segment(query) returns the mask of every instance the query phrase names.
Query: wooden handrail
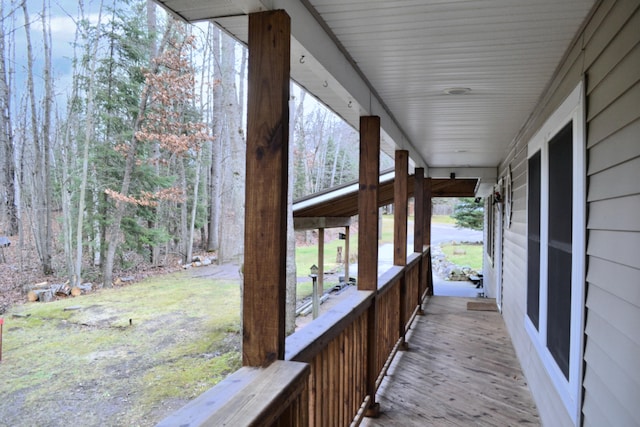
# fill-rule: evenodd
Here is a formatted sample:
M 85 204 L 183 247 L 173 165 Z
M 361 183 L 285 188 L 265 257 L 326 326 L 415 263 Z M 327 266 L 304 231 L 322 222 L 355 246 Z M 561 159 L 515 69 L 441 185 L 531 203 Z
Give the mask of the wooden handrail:
M 413 253 L 408 256 L 406 267 L 394 266 L 378 277 L 377 291 L 356 291 L 305 327 L 286 338 L 285 360 L 275 362 L 267 368 L 242 368 L 162 422 L 158 426 L 257 425 L 284 425 L 299 426 L 342 425 L 357 424 L 376 397 L 367 394 L 368 372 L 375 372 L 375 391 L 379 387 L 396 352 L 403 347 L 405 333 L 413 321 L 429 291 L 431 270 L 430 247 L 425 246 L 423 253 Z M 367 348 L 368 333 L 379 333 L 376 348 Z M 367 360 L 371 360 L 373 371 L 367 371 Z M 377 313 L 374 318 L 370 315 L 372 308 Z
M 257 368 L 243 367 L 159 423 L 157 427 L 179 426 L 184 427 L 209 426 L 270 426 L 275 422 L 297 401 L 302 410 L 297 412 L 306 412 L 306 399 L 303 392 L 309 375 L 309 365 L 297 362 L 275 361 L 266 368 Z
M 308 362 L 314 357 L 344 330 L 348 326 L 354 322 L 362 313 L 368 309 L 374 297 L 374 292 L 370 291 L 358 291 L 353 295 L 348 297 L 300 330 L 289 336 L 286 340 L 285 360 Z

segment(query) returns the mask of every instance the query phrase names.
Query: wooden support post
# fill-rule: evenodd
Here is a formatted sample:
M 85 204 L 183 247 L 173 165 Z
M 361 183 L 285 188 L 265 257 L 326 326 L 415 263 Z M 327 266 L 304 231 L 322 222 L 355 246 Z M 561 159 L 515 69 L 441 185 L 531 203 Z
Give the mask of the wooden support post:
M 376 116 L 360 117 L 360 160 L 358 206 L 359 223 L 358 244 L 358 290 L 377 290 L 378 254 L 378 204 L 379 182 L 380 122 L 380 118 Z
M 415 168 L 414 195 L 414 204 L 415 208 L 414 225 L 414 252 L 418 252 L 422 253 L 424 249 L 424 240 L 423 236 L 424 230 L 424 219 L 425 207 L 424 200 L 425 196 L 424 191 L 425 182 L 424 177 L 424 168 Z
M 290 80 L 290 51 L 291 25 L 289 16 L 282 10 L 249 14 L 248 52 L 249 50 L 246 173 L 245 253 L 244 260 L 243 310 L 243 366 L 266 366 L 278 359 L 284 359 L 285 337 L 285 320 L 287 216 L 289 111 L 288 107 Z
M 407 255 L 407 231 L 408 209 L 408 151 L 404 150 L 396 150 L 395 155 L 394 203 L 394 265 L 406 267 Z M 406 318 L 407 302 L 406 278 L 402 278 L 400 282 L 399 303 L 399 337 L 401 341 L 399 348 L 401 350 L 408 350 L 408 345 L 405 339 L 405 328 L 404 319 Z
M 407 229 L 408 207 L 408 151 L 404 150 L 397 150 L 395 153 L 395 169 L 394 192 L 394 265 L 401 266 L 405 266 L 407 259 Z
M 423 253 L 424 249 L 424 227 L 425 205 L 424 201 L 425 197 L 424 190 L 425 185 L 424 172 L 424 168 L 415 168 L 414 193 L 414 204 L 415 208 L 414 225 L 414 252 Z M 418 311 L 418 315 L 424 315 L 424 311 L 422 305 L 422 297 L 426 287 L 426 283 L 427 273 L 424 268 L 424 264 L 421 259 L 419 271 L 419 282 L 417 299 Z
M 349 283 L 350 275 L 349 269 L 350 257 L 350 226 L 345 226 L 345 251 L 344 270 L 345 280 L 348 284 Z
M 318 291 L 319 297 L 322 297 L 324 290 L 323 291 L 324 269 L 324 245 L 325 229 L 320 227 L 318 234 Z
M 358 206 L 359 223 L 358 244 L 358 281 L 357 285 L 359 290 L 377 291 L 378 249 L 378 212 L 380 133 L 380 118 L 376 116 L 360 117 L 360 156 Z M 368 408 L 365 412 L 366 416 L 375 417 L 379 415 L 379 405 L 375 399 L 377 375 L 376 368 L 376 356 L 378 341 L 376 306 L 377 302 L 374 298 L 368 313 L 367 340 L 366 391 L 370 399 Z
M 424 228 L 423 232 L 424 240 L 424 244 L 430 246 L 431 244 L 431 233 L 432 211 L 432 178 L 425 178 L 424 195 Z M 433 295 L 433 289 L 432 268 L 429 266 L 427 277 L 428 291 L 428 295 Z M 429 256 L 430 260 L 431 256 Z

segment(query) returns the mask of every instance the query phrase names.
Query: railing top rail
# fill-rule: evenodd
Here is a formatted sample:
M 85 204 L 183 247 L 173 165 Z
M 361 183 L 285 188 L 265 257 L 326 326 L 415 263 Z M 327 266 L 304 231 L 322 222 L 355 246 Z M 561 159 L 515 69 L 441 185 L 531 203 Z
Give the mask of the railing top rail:
M 410 254 L 409 254 L 407 258 L 407 266 L 408 268 L 412 268 L 415 264 L 419 262 L 423 255 L 423 253 L 418 252 L 414 252 Z
M 407 267 L 401 266 L 396 266 L 394 265 L 388 270 L 384 273 L 378 277 L 378 295 L 381 295 L 388 291 L 392 286 L 395 283 L 404 275 L 405 269 Z
M 189 427 L 217 425 L 270 425 L 288 405 L 293 397 L 300 393 L 309 374 L 309 366 L 303 363 L 279 361 L 275 361 L 266 368 L 257 368 L 243 367 L 172 414 L 159 423 L 156 427 L 182 426 Z M 274 383 L 278 383 L 278 387 L 273 387 Z
M 291 360 L 308 362 L 325 347 L 349 325 L 355 321 L 370 305 L 374 295 L 373 291 L 356 291 L 355 294 L 347 297 L 338 304 L 320 316 L 308 325 L 286 338 L 285 347 L 285 360 Z

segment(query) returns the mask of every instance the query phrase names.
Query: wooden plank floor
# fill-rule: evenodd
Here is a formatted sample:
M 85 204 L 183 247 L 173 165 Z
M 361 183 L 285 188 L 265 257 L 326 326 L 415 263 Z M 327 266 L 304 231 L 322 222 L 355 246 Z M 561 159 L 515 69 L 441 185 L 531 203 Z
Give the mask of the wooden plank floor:
M 467 302 L 474 299 L 435 296 L 426 304 L 426 315 L 417 317 L 408 336 L 409 351 L 399 352 L 378 392 L 377 399 L 380 404 L 381 414 L 377 419 L 365 418 L 361 426 L 497 426 L 540 425 L 539 417 L 501 316 L 498 312 L 478 311 L 467 311 Z

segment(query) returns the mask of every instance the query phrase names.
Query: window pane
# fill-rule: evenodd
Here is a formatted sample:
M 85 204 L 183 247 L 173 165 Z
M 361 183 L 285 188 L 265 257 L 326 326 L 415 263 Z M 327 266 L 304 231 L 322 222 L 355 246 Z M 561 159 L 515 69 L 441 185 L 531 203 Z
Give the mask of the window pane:
M 527 247 L 528 257 L 527 290 L 527 314 L 537 330 L 539 327 L 539 300 L 540 278 L 540 199 L 541 177 L 541 154 L 538 152 L 529 159 L 528 166 L 528 243 Z
M 549 145 L 549 224 L 548 247 L 548 302 L 547 325 L 547 347 L 568 380 L 569 372 L 571 309 L 572 236 L 573 152 L 572 124 L 570 123 L 552 139 Z

